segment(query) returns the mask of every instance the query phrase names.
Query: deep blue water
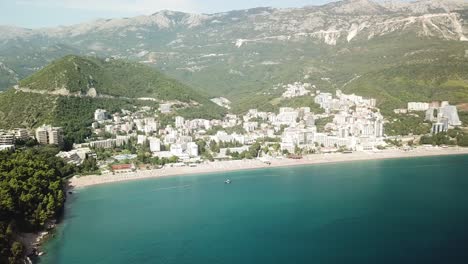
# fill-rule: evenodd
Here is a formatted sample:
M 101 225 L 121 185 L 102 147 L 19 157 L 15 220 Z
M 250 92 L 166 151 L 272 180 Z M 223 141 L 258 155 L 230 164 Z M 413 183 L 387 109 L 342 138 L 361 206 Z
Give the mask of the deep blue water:
M 454 156 L 378 161 L 371 161 L 286 168 L 278 168 L 148 180 L 91 187 L 72 195 L 66 209 L 65 218 L 56 235 L 46 246 L 47 254 L 40 263 L 88 264 L 149 263 L 182 264 L 187 263 L 357 263 L 468 263 L 468 156 Z M 234 182 L 229 185 L 222 184 L 227 177 Z

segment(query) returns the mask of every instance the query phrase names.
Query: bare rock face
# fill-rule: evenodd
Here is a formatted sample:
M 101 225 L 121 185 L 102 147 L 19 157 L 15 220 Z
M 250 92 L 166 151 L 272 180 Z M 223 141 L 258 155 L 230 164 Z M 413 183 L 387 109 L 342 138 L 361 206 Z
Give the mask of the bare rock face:
M 95 88 L 90 88 L 87 92 L 87 94 L 85 94 L 89 97 L 90 97 L 94 98 L 97 97 L 98 93 L 97 95 L 97 92 Z

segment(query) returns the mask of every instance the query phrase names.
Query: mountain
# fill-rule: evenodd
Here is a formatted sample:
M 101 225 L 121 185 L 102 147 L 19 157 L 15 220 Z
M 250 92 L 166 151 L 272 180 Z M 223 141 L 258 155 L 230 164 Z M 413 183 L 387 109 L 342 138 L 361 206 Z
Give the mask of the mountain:
M 129 98 L 133 99 L 144 98 L 150 98 L 160 102 L 174 100 L 187 103 L 206 104 L 211 104 L 207 98 L 185 85 L 175 80 L 170 78 L 150 67 L 137 63 L 126 62 L 121 60 L 107 59 L 105 60 L 96 58 L 75 56 L 71 55 L 55 61 L 31 76 L 20 81 L 17 88 L 25 91 L 46 93 L 69 96 L 69 95 L 80 96 L 115 98 Z
M 247 107 L 261 107 L 268 101 L 277 97 L 283 92 L 275 89 L 279 84 L 300 81 L 313 83 L 321 90 L 347 89 L 357 77 L 366 78 L 374 73 L 382 74 L 402 66 L 423 70 L 438 62 L 466 65 L 467 61 L 468 11 L 467 2 L 458 0 L 422 0 L 411 2 L 356 0 L 344 0 L 320 6 L 309 6 L 301 8 L 277 9 L 267 7 L 213 14 L 191 14 L 169 11 L 162 11 L 151 15 L 117 19 L 103 19 L 73 26 L 40 29 L 0 28 L 0 61 L 20 78 L 28 76 L 57 58 L 67 54 L 73 54 L 130 60 L 151 66 L 205 94 L 212 96 L 224 96 L 231 100 L 235 111 L 243 111 Z M 417 90 L 410 90 L 405 94 L 400 96 L 406 100 L 385 100 L 395 102 L 391 107 L 402 107 L 407 99 L 420 98 Z M 4 79 L 3 88 L 14 85 L 16 81 L 4 71 L 0 71 L 0 80 Z M 397 78 L 388 78 L 392 83 L 387 84 L 399 92 Z M 379 86 L 370 89 L 376 97 L 383 88 Z M 454 96 L 450 90 L 446 97 L 455 98 L 465 98 Z M 444 87 L 436 85 L 433 89 L 444 91 Z M 468 92 L 462 90 L 457 92 L 464 95 Z M 436 98 L 428 96 L 427 100 Z
M 393 12 L 399 12 L 419 14 L 436 13 L 449 13 L 453 11 L 462 10 L 467 7 L 467 2 L 463 0 L 421 0 L 410 3 L 406 2 L 402 2 L 389 0 L 382 3 L 382 6 Z
M 122 109 L 134 110 L 134 106 L 147 106 L 157 110 L 159 104 L 168 102 L 176 105 L 174 109 L 174 115 L 179 115 L 189 118 L 205 118 L 210 119 L 221 118 L 225 110 L 211 102 L 206 96 L 150 67 L 137 63 L 111 59 L 102 59 L 69 55 L 53 62 L 29 77 L 19 81 L 19 85 L 0 93 L 0 128 L 9 129 L 20 127 L 34 128 L 46 123 L 64 127 L 67 143 L 82 142 L 91 135 L 89 128 L 93 121 L 95 109 L 105 109 L 112 113 L 118 112 Z

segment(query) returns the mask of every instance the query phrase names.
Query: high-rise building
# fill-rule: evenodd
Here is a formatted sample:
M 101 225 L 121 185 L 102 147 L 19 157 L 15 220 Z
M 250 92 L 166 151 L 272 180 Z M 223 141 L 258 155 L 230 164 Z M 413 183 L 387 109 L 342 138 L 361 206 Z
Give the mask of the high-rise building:
M 41 127 L 36 130 L 36 140 L 37 140 L 39 144 L 48 144 L 48 128 L 45 126 Z
M 30 136 L 28 130 L 27 130 L 23 128 L 17 128 L 19 129 L 15 129 L 15 135 L 16 139 L 27 140 L 31 137 Z
M 184 127 L 185 119 L 183 117 L 179 116 L 178 116 L 176 117 L 175 118 L 175 127 L 178 128 L 182 128 Z
M 53 127 L 49 132 L 49 144 L 56 145 L 62 145 L 63 143 L 63 129 L 59 127 Z
M 384 128 L 382 120 L 376 120 L 374 124 L 375 134 L 374 132 L 375 137 L 383 137 L 384 133 Z
M 151 152 L 160 152 L 161 150 L 161 140 L 157 138 L 153 137 L 151 137 L 147 140 L 149 140 L 150 148 Z
M 198 145 L 194 142 L 191 142 L 187 144 L 187 152 L 191 157 L 195 157 L 199 155 Z
M 43 125 L 43 126 L 37 129 L 36 132 L 36 140 L 37 140 L 39 144 L 40 144 L 63 145 L 64 141 L 63 140 L 63 129 L 60 127 L 52 127 L 47 125 Z
M 440 109 L 440 111 L 444 117 L 448 119 L 449 125 L 454 126 L 458 126 L 462 125 L 462 123 L 459 118 L 458 112 L 456 106 L 448 105 L 446 105 Z

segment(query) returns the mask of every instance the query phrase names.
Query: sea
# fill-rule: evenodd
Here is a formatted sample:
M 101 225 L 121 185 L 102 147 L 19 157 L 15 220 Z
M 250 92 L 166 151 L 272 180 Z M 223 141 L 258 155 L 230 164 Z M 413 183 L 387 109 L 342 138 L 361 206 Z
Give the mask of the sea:
M 178 264 L 193 263 L 255 264 L 264 263 L 354 263 L 359 264 L 400 263 L 468 263 L 468 155 L 353 162 L 296 167 L 264 169 L 162 178 L 96 186 L 80 189 L 68 197 L 64 218 L 51 239 L 43 246 L 46 253 L 40 260 L 40 264 L 103 264 L 148 263 Z M 230 178 L 231 184 L 223 183 Z

